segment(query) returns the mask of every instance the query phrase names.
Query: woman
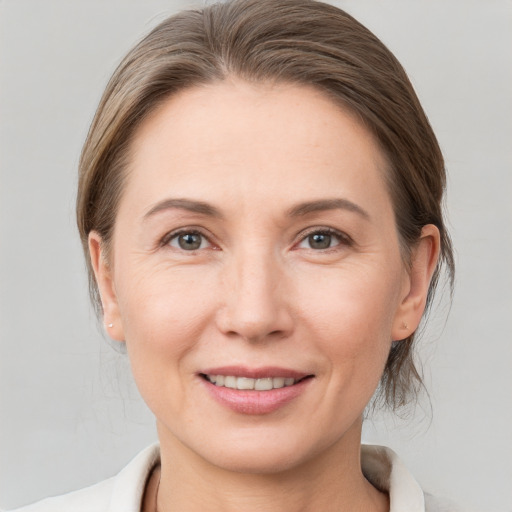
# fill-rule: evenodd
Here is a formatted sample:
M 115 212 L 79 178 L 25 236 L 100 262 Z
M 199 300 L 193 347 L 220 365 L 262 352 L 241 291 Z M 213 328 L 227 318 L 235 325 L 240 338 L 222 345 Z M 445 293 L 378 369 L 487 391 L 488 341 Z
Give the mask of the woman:
M 102 99 L 82 152 L 77 208 L 78 224 L 89 268 L 92 295 L 110 337 L 126 345 L 138 389 L 156 418 L 160 444 L 143 452 L 115 478 L 65 496 L 47 500 L 23 510 L 195 511 L 212 510 L 436 511 L 444 506 L 424 493 L 393 452 L 381 447 L 361 447 L 362 416 L 376 390 L 385 404 L 397 409 L 413 400 L 421 382 L 412 359 L 415 332 L 434 291 L 443 263 L 453 275 L 453 257 L 441 210 L 445 180 L 443 159 L 434 135 L 402 67 L 378 39 L 347 14 L 331 6 L 305 0 L 241 0 L 179 14 L 163 22 L 129 53 L 113 76 Z

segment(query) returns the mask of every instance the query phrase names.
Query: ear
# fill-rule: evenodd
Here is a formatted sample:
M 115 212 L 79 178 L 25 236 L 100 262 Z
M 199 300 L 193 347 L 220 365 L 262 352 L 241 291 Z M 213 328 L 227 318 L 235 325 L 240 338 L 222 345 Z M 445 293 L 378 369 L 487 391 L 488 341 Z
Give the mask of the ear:
M 402 300 L 395 316 L 392 332 L 392 340 L 400 340 L 407 338 L 418 328 L 425 308 L 430 282 L 438 261 L 440 246 L 440 234 L 438 228 L 431 224 L 423 226 L 419 241 L 412 251 L 410 266 L 407 272 L 402 291 Z
M 111 266 L 107 259 L 104 246 L 101 236 L 97 232 L 91 231 L 88 238 L 89 253 L 97 284 L 99 289 L 103 312 L 103 320 L 106 332 L 108 333 L 109 337 L 117 341 L 124 341 L 124 332 L 116 294 Z

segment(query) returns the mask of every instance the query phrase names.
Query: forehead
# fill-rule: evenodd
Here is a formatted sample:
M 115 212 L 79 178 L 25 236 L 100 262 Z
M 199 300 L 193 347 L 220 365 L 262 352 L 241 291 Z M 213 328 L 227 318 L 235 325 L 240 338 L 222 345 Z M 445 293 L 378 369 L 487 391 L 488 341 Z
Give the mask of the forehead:
M 317 195 L 348 193 L 356 195 L 365 190 L 371 195 L 387 195 L 384 177 L 385 159 L 374 137 L 352 113 L 338 106 L 321 92 L 309 87 L 286 84 L 253 84 L 233 79 L 226 81 L 185 90 L 169 98 L 141 124 L 134 138 L 131 154 L 127 195 L 135 191 L 138 197 L 150 201 L 156 196 L 166 193 L 187 197 L 206 192 L 215 200 L 223 197 L 271 199 L 280 194 L 282 200 L 307 200 Z

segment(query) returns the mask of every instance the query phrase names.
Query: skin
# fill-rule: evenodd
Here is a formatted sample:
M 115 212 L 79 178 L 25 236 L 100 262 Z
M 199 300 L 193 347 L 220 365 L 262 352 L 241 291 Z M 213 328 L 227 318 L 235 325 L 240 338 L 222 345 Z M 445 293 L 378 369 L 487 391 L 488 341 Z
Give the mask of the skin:
M 127 184 L 119 205 L 109 262 L 98 234 L 92 231 L 89 244 L 104 309 L 104 321 L 112 338 L 126 343 L 134 375 L 143 398 L 156 416 L 162 456 L 161 467 L 146 492 L 146 509 L 165 511 L 319 511 L 388 511 L 388 496 L 376 490 L 362 475 L 359 454 L 363 410 L 377 387 L 392 340 L 404 339 L 419 325 L 439 249 L 439 233 L 434 226 L 425 226 L 407 267 L 401 256 L 392 205 L 384 180 L 387 162 L 374 138 L 351 113 L 342 110 L 314 89 L 292 85 L 253 85 L 234 79 L 188 90 L 171 97 L 140 126 L 133 142 Z M 203 369 L 229 365 L 286 367 L 312 375 L 300 396 L 271 414 L 249 415 L 233 411 L 213 400 L 199 374 Z M 191 251 L 181 248 L 175 230 L 199 232 L 200 248 Z M 322 249 L 312 243 L 311 233 L 324 233 L 332 229 L 329 248 Z M 176 199 L 206 203 L 194 212 Z M 317 201 L 315 208 L 303 206 Z

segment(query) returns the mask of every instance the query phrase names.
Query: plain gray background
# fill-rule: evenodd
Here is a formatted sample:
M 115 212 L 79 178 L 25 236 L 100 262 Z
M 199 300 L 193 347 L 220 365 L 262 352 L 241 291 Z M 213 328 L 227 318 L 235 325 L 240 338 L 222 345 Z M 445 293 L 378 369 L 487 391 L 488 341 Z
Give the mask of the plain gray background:
M 138 450 L 156 439 L 152 417 L 143 405 L 131 380 L 125 356 L 116 352 L 98 329 L 88 301 L 84 267 L 73 215 L 78 154 L 102 90 L 119 59 L 139 37 L 170 13 L 198 2 L 149 0 L 0 0 L 0 423 L 0 507 L 9 508 L 96 482 L 117 472 Z M 451 498 L 470 509 L 498 512 L 512 511 L 512 235 L 512 152 L 512 2 L 503 0 L 351 0 L 335 2 L 368 26 L 391 48 L 407 69 L 444 150 L 449 175 L 448 212 L 458 263 L 456 294 L 447 322 L 445 301 L 434 311 L 421 348 L 433 409 L 431 421 L 427 401 L 407 422 L 379 416 L 365 425 L 364 441 L 387 444 L 396 449 L 426 490 Z

